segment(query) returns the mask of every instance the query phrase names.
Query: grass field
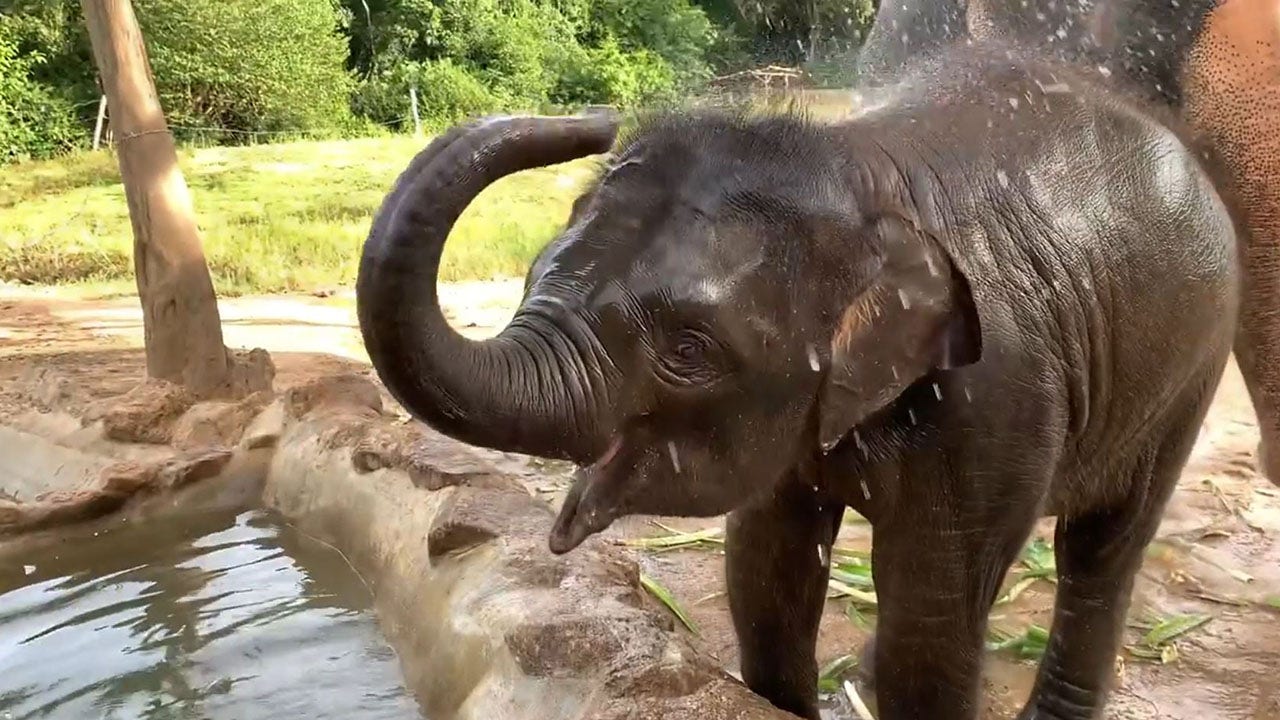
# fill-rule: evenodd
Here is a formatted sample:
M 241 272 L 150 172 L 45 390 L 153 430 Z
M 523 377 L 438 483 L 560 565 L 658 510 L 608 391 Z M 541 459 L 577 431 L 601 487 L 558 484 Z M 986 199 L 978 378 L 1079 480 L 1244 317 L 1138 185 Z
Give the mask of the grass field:
M 426 140 L 403 137 L 180 150 L 180 164 L 193 195 L 205 249 L 218 290 L 225 294 L 306 290 L 348 284 L 354 279 L 361 245 L 375 211 L 397 175 Z M 0 281 L 36 284 L 79 283 L 132 287 L 132 238 L 128 211 L 114 155 L 106 151 L 69 156 L 52 161 L 0 167 Z M 589 159 L 509 176 L 490 187 L 467 209 L 447 244 L 441 274 L 446 281 L 522 275 L 534 254 L 564 225 L 572 201 L 591 176 L 593 162 Z
M 354 140 L 297 142 L 271 145 L 180 149 L 180 165 L 193 196 L 206 254 L 219 293 L 230 294 L 309 290 L 348 285 L 354 280 L 361 246 L 373 214 L 397 175 L 426 141 L 404 135 Z M 40 285 L 75 284 L 110 292 L 133 290 L 132 236 L 128 212 L 114 154 L 103 151 L 74 154 L 52 161 L 0 166 L 0 282 Z M 446 246 L 440 277 L 447 281 L 522 276 L 533 256 L 564 224 L 572 202 L 594 172 L 592 158 L 506 177 L 486 190 L 464 213 Z M 848 111 L 848 91 L 798 91 L 793 97 L 818 117 L 833 117 Z

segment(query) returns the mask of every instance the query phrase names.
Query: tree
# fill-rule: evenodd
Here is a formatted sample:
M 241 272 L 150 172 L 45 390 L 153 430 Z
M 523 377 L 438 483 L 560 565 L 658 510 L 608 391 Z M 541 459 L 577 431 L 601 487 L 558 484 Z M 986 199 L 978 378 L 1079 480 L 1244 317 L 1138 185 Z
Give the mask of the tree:
M 81 0 L 96 62 L 108 100 L 120 168 L 133 227 L 136 279 L 143 311 L 148 377 L 182 384 L 199 398 L 225 394 L 231 381 L 233 362 L 224 346 L 215 295 L 198 234 L 191 197 L 178 164 L 175 146 L 159 103 L 144 43 L 129 0 Z

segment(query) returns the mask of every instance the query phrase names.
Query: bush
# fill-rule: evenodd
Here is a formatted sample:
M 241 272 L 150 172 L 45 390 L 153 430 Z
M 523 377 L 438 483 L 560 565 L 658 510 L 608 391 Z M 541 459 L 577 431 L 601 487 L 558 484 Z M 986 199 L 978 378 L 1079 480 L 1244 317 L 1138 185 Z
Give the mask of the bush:
M 568 47 L 558 55 L 553 66 L 556 77 L 549 98 L 553 103 L 563 106 L 603 103 L 617 104 L 624 107 L 668 96 L 676 87 L 675 73 L 661 57 L 647 50 L 624 52 L 613 38 L 608 38 L 602 46 L 595 48 Z
M 211 127 L 246 132 L 296 130 L 336 134 L 350 123 L 349 96 L 354 83 L 345 69 L 347 42 L 338 32 L 338 16 L 332 4 L 313 0 L 221 0 L 217 2 L 193 2 L 189 0 L 133 0 L 147 44 L 158 92 L 166 115 L 180 135 L 182 126 Z
M 686 0 L 595 0 L 592 10 L 593 22 L 597 33 L 605 33 L 617 39 L 620 46 L 627 51 L 647 50 L 662 58 L 673 73 L 675 81 L 685 86 L 704 80 L 709 74 L 707 52 L 715 40 L 716 35 L 706 13 Z
M 496 112 L 504 103 L 477 78 L 465 69 L 448 59 L 423 63 L 404 62 L 380 77 L 367 79 L 361 83 L 353 99 L 353 107 L 357 113 L 378 123 L 403 129 L 412 127 L 411 104 L 408 90 L 413 87 L 418 88 L 419 111 L 424 124 L 431 128 L 439 128 L 453 124 L 468 117 Z
M 76 119 L 72 104 L 32 78 L 32 70 L 43 61 L 43 57 L 32 53 L 21 56 L 5 16 L 0 16 L 0 163 L 22 159 L 51 157 L 82 142 L 83 133 Z

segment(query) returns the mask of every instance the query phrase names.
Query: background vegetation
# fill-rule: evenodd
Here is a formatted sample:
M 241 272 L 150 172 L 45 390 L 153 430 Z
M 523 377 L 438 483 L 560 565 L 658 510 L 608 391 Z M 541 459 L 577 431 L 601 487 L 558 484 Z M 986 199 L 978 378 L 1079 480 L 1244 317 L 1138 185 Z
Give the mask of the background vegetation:
M 601 103 L 629 106 L 694 93 L 712 76 L 764 64 L 806 65 L 826 82 L 847 82 L 850 59 L 873 15 L 873 0 L 304 0 L 132 0 L 146 39 L 162 104 L 179 140 L 209 144 L 241 144 L 295 136 L 319 138 L 363 136 L 410 127 L 409 87 L 417 87 L 421 113 L 428 128 L 437 128 L 474 114 L 504 110 L 547 110 Z M 50 157 L 88 144 L 100 94 L 78 0 L 0 0 L 0 162 Z
M 600 103 L 630 106 L 698 95 L 712 77 L 767 64 L 802 65 L 821 81 L 847 88 L 851 56 L 872 16 L 872 0 L 789 2 L 771 0 L 132 0 L 144 32 L 161 101 L 181 148 L 180 162 L 193 194 L 210 268 L 220 293 L 327 289 L 351 282 L 368 222 L 394 178 L 425 140 L 411 136 L 409 88 L 416 88 L 427 133 L 477 113 L 526 110 L 552 112 Z M 114 283 L 113 290 L 132 286 L 132 234 L 115 158 L 109 151 L 88 152 L 100 93 L 79 0 L 0 0 L 0 283 Z M 585 161 L 509 177 L 491 188 L 467 211 L 447 246 L 442 275 L 447 280 L 519 276 L 538 249 L 559 229 L 591 166 Z M 832 90 L 834 105 L 843 110 L 848 95 Z

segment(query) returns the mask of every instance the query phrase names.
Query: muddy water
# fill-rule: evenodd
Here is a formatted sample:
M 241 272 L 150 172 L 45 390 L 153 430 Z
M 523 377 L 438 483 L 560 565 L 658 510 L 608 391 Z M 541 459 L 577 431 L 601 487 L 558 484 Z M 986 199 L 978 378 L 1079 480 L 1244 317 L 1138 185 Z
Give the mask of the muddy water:
M 57 542 L 0 555 L 0 718 L 126 718 L 240 720 L 263 718 L 360 718 L 364 720 L 413 720 L 421 717 L 416 702 L 402 684 L 397 659 L 375 626 L 369 590 L 336 551 L 302 536 L 265 511 L 211 511 L 64 535 Z

